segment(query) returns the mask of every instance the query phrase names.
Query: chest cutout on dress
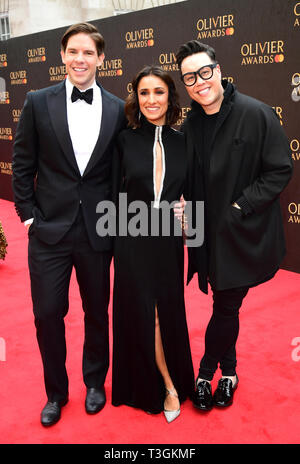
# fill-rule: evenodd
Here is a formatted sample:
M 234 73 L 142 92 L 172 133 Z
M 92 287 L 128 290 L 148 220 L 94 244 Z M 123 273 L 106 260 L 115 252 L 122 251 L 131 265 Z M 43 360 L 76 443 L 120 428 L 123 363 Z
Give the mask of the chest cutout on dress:
M 162 126 L 157 126 L 155 133 L 155 138 L 153 148 L 153 176 L 154 198 L 154 208 L 159 208 L 159 204 L 162 192 L 165 173 L 165 154 L 161 136 L 162 132 Z

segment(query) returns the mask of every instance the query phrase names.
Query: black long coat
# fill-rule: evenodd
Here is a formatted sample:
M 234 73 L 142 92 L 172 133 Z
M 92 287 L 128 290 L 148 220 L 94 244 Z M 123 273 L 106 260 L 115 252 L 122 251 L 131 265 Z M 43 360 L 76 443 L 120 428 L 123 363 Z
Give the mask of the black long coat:
M 201 200 L 205 202 L 206 233 L 204 243 L 201 247 L 189 249 L 188 282 L 197 272 L 201 291 L 207 293 L 208 278 L 212 287 L 219 290 L 244 286 L 254 286 L 272 277 L 279 267 L 285 253 L 285 243 L 279 196 L 289 181 L 292 173 L 292 163 L 288 140 L 273 109 L 264 103 L 238 92 L 233 85 L 223 81 L 225 89 L 223 102 L 219 113 L 213 138 L 210 158 L 209 175 L 204 184 L 203 179 L 203 165 L 199 143 L 199 131 L 201 131 L 201 106 L 194 102 L 183 127 L 186 136 L 188 155 L 188 183 L 186 196 L 188 200 Z M 233 202 L 250 205 L 251 213 L 246 215 L 232 205 Z

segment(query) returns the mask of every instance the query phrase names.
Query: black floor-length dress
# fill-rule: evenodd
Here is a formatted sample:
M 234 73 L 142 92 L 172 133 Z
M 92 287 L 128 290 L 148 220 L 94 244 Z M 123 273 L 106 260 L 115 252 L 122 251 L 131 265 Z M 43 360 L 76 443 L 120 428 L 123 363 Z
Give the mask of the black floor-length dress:
M 192 395 L 194 387 L 194 376 L 185 311 L 184 294 L 184 253 L 182 236 L 171 232 L 167 237 L 161 223 L 157 236 L 146 235 L 132 236 L 118 233 L 115 241 L 114 258 L 115 270 L 113 300 L 113 341 L 112 404 L 116 406 L 122 404 L 137 407 L 153 413 L 162 412 L 165 395 L 165 389 L 162 377 L 157 367 L 155 357 L 155 308 L 157 307 L 164 353 L 169 372 L 181 402 Z M 186 169 L 186 159 L 183 135 L 168 126 L 156 126 L 143 119 L 142 126 L 137 129 L 127 129 L 120 134 L 114 161 L 114 178 L 115 192 L 127 193 L 127 205 L 135 201 L 143 201 L 148 207 L 148 233 L 151 228 L 151 210 L 159 213 L 161 220 L 167 213 L 162 207 L 164 201 L 171 203 L 179 200 L 183 191 Z M 155 177 L 156 167 L 156 143 L 158 139 L 162 150 L 162 168 L 161 191 L 156 195 Z M 129 212 L 126 217 L 128 226 L 134 215 Z M 172 208 L 169 221 L 174 224 L 174 213 Z M 119 218 L 124 217 L 124 208 L 119 213 Z

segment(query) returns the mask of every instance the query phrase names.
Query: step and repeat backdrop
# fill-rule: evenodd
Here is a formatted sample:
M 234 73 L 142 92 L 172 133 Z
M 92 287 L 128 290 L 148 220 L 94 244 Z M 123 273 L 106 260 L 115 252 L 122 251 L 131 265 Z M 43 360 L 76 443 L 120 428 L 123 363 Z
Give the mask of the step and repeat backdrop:
M 236 85 L 239 90 L 265 102 L 274 108 L 289 139 L 294 168 L 293 179 L 281 197 L 288 252 L 282 267 L 300 273 L 300 56 L 299 52 L 300 36 L 300 0 L 214 0 L 208 1 L 190 0 L 185 2 L 104 19 L 92 21 L 106 39 L 105 62 L 97 71 L 97 78 L 106 89 L 124 99 L 130 93 L 132 77 L 146 64 L 158 64 L 170 73 L 174 79 L 181 99 L 181 116 L 177 123 L 179 128 L 190 109 L 190 101 L 180 80 L 175 55 L 180 45 L 188 40 L 197 39 L 214 47 L 224 77 Z M 11 39 L 0 43 L 0 198 L 12 200 L 11 178 L 12 172 L 12 151 L 14 136 L 23 105 L 26 93 L 58 83 L 66 77 L 66 71 L 60 57 L 60 39 L 66 27 Z

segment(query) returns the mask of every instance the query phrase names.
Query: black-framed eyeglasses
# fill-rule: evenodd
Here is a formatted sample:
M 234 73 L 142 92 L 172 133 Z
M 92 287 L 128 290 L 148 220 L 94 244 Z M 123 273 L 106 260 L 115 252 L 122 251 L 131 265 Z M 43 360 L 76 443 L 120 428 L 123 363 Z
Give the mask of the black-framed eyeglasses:
M 208 80 L 212 77 L 214 68 L 216 68 L 216 67 L 218 63 L 217 63 L 206 65 L 194 72 L 189 72 L 182 75 L 181 74 L 181 79 L 186 86 L 191 86 L 195 84 L 197 80 L 197 76 L 199 75 L 203 80 Z

